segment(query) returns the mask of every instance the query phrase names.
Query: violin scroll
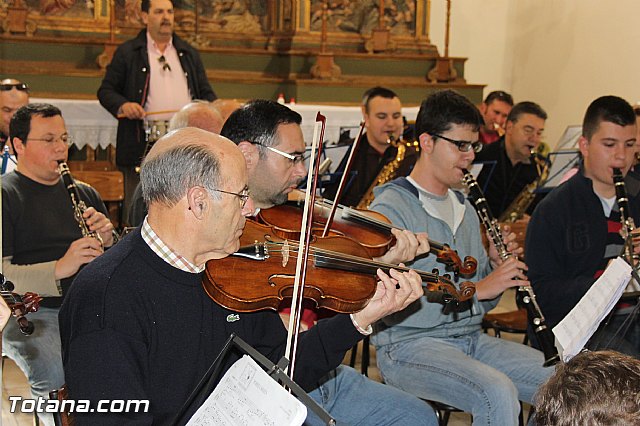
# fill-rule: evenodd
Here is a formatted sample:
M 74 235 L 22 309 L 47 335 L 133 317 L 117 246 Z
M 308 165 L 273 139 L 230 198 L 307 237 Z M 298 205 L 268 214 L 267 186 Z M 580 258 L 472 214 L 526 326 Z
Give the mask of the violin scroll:
M 454 273 L 456 277 L 459 275 L 467 277 L 471 276 L 477 271 L 477 260 L 471 256 L 466 256 L 462 262 L 457 252 L 449 247 L 447 244 L 442 244 L 441 246 L 435 245 L 430 251 L 437 256 L 437 261 L 446 265 L 446 268 Z
M 39 302 L 43 299 L 37 294 L 32 292 L 28 292 L 21 296 L 21 295 L 12 292 L 14 288 L 13 283 L 0 274 L 0 292 L 2 297 L 9 307 L 19 326 L 21 333 L 28 336 L 32 334 L 35 328 L 32 322 L 29 321 L 25 316 L 31 312 L 37 312 L 39 309 Z

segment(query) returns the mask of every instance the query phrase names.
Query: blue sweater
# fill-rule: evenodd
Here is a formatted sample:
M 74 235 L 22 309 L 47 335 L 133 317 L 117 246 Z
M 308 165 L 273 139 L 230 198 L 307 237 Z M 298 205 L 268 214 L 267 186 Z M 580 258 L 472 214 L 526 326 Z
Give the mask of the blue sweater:
M 463 257 L 469 255 L 478 260 L 478 270 L 471 279 L 459 278 L 453 282 L 457 284 L 464 281 L 478 282 L 492 271 L 488 257 L 482 243 L 478 218 L 475 211 L 469 202 L 465 200 L 462 194 L 451 191 L 454 202 L 454 214 L 459 220 L 455 232 L 442 220 L 427 212 L 418 197 L 417 190 L 404 178 L 400 178 L 375 189 L 375 198 L 370 208 L 386 215 L 395 226 L 415 232 L 427 232 L 431 240 L 448 244 Z M 446 337 L 470 334 L 480 330 L 483 315 L 497 304 L 499 299 L 479 302 L 474 295 L 471 310 L 443 315 L 442 305 L 427 302 L 426 297 L 422 297 L 404 310 L 384 318 L 381 324 L 377 324 L 374 342 L 377 346 L 391 344 L 404 340 L 422 336 L 437 337 Z M 438 267 L 444 273 L 441 263 L 437 262 L 435 255 L 430 254 L 406 265 L 426 272 Z

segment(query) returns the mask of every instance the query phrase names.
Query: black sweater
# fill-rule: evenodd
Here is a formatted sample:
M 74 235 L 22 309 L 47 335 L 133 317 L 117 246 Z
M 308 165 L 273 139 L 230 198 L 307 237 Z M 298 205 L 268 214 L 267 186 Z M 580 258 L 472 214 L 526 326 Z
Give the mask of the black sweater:
M 201 285 L 201 275 L 184 272 L 172 267 L 151 251 L 137 230 L 89 265 L 79 274 L 60 312 L 60 325 L 66 381 L 71 399 L 88 399 L 94 402 L 100 399 L 150 399 L 150 413 L 91 414 L 75 416 L 80 424 L 168 424 L 220 351 L 232 331 L 276 363 L 284 353 L 286 334 L 282 321 L 275 312 L 235 313 L 218 305 L 208 297 Z M 321 321 L 300 337 L 295 381 L 308 391 L 315 388 L 318 380 L 341 362 L 346 351 L 362 338 L 345 314 Z M 238 358 L 235 354 L 225 364 L 223 372 Z M 254 265 L 247 264 L 247 277 Z

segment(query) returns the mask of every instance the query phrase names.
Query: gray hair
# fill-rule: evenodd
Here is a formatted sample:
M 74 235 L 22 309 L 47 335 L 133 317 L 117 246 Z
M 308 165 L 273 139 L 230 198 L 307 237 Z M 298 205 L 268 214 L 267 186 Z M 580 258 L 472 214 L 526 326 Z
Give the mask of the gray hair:
M 220 194 L 213 189 L 220 187 L 224 180 L 220 173 L 220 162 L 217 156 L 204 145 L 188 144 L 169 149 L 144 161 L 141 168 L 140 177 L 143 199 L 148 206 L 153 202 L 161 202 L 170 207 L 176 204 L 185 195 L 189 188 L 196 186 L 204 186 L 214 200 L 220 199 Z

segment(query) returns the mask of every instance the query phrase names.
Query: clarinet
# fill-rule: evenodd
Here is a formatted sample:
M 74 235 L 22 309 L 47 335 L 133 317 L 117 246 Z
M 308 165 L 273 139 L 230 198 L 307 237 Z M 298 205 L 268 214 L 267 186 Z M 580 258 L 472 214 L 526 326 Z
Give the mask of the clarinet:
M 632 233 L 635 229 L 635 224 L 630 212 L 624 178 L 620 169 L 614 167 L 613 172 L 613 178 L 616 196 L 616 200 L 620 213 L 621 233 L 624 243 L 621 255 L 636 272 L 640 261 L 640 256 L 634 253 L 632 237 Z M 638 285 L 632 277 L 626 290 L 632 292 L 637 290 Z
M 554 337 L 551 331 L 546 325 L 546 321 L 541 311 L 532 288 L 529 286 L 519 286 L 516 291 L 516 296 L 526 307 L 529 324 L 535 333 L 545 358 L 543 365 L 545 367 L 556 364 L 559 360 L 558 352 L 554 342 Z M 514 255 L 508 251 L 501 232 L 499 223 L 492 213 L 484 195 L 479 185 L 471 173 L 464 168 L 463 184 L 468 188 L 472 202 L 481 222 L 487 231 L 491 240 L 496 248 L 501 259 L 506 260 Z
M 94 238 L 99 242 L 101 246 L 105 246 L 103 240 L 100 234 L 96 231 L 91 231 L 84 218 L 83 217 L 83 213 L 88 209 L 85 203 L 81 198 L 77 185 L 70 172 L 68 165 L 63 161 L 58 161 L 59 165 L 59 172 L 66 188 L 70 196 L 75 218 L 81 231 L 83 237 L 90 237 Z

